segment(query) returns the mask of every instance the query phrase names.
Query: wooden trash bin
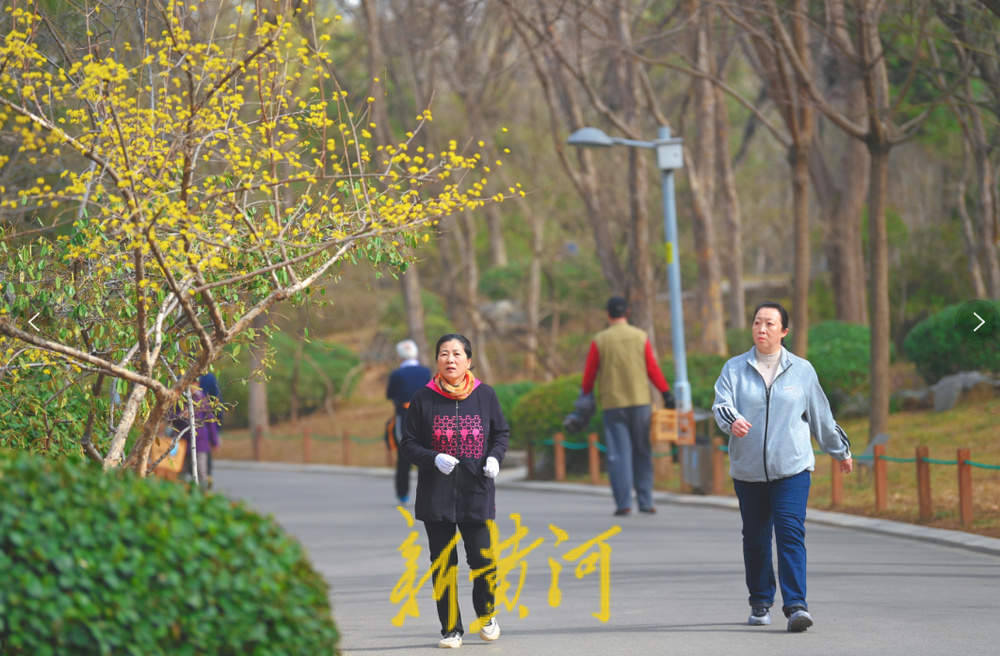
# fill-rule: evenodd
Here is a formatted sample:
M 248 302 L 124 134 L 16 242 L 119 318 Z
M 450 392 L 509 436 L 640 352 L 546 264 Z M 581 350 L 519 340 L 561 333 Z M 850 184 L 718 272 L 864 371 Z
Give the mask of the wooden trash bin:
M 681 412 L 671 409 L 664 408 L 653 411 L 650 424 L 650 440 L 654 446 L 669 443 L 673 443 L 679 446 L 695 444 L 695 424 L 693 411 Z
M 176 480 L 183 467 L 189 448 L 187 439 L 180 439 L 171 453 L 166 456 L 156 467 L 153 473 L 157 476 L 169 480 Z M 150 462 L 156 462 L 170 447 L 172 439 L 165 436 L 160 436 L 155 439 L 150 452 Z

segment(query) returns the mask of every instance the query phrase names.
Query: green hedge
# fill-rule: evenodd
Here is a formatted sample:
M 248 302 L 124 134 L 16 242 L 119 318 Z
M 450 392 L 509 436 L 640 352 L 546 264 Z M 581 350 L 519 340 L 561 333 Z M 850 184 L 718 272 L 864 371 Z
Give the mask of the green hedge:
M 573 409 L 573 403 L 579 396 L 582 378 L 582 374 L 570 374 L 539 385 L 519 398 L 507 418 L 511 426 L 511 444 L 513 448 L 524 448 L 529 442 L 539 447 L 544 440 L 551 439 L 557 431 L 565 433 L 561 422 Z M 567 434 L 567 440 L 582 441 L 589 432 L 602 433 L 599 407 L 585 430 L 578 434 Z
M 947 375 L 972 370 L 1000 372 L 1000 348 L 997 343 L 1000 336 L 994 334 L 986 338 L 974 335 L 964 325 L 961 320 L 969 318 L 958 316 L 963 304 L 957 304 L 948 307 L 928 317 L 914 326 L 902 342 L 905 356 L 914 363 L 918 371 L 930 385 Z M 993 301 L 994 306 L 1000 313 L 1000 301 Z
M 724 364 L 730 358 L 711 354 L 689 353 L 686 358 L 689 384 L 691 385 L 692 405 L 697 408 L 709 410 L 714 402 L 714 386 Z M 673 386 L 675 376 L 673 360 L 666 360 L 661 363 L 661 368 L 667 381 Z M 741 352 L 747 351 L 748 347 Z
M 815 369 L 820 383 L 830 402 L 832 410 L 836 414 L 851 406 L 862 412 L 866 403 L 851 403 L 852 400 L 865 399 L 870 395 L 869 373 L 870 365 L 870 330 L 868 326 L 835 320 L 830 320 L 815 325 L 809 330 L 808 343 L 808 359 Z
M 517 381 L 509 383 L 502 383 L 492 386 L 497 395 L 502 410 L 506 418 L 510 418 L 514 407 L 520 398 L 536 389 L 539 384 L 533 381 Z
M 156 479 L 142 479 L 127 473 L 104 473 L 89 464 L 47 461 L 28 454 L 0 451 L 0 653 L 9 656 L 35 656 L 89 654 L 184 655 L 336 655 L 338 635 L 329 611 L 327 583 L 311 566 L 301 546 L 273 522 L 224 497 Z

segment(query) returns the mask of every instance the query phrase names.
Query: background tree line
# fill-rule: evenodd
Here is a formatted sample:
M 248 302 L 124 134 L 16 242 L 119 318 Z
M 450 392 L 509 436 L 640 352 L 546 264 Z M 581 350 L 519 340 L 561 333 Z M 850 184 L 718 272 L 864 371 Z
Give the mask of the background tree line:
M 347 300 L 336 280 L 324 285 L 335 294 L 332 307 L 290 311 L 272 319 L 301 338 L 373 317 L 386 323 L 385 342 L 410 334 L 425 348 L 439 327 L 456 327 L 474 338 L 479 374 L 488 379 L 546 379 L 578 368 L 590 331 L 601 326 L 601 304 L 608 293 L 624 293 L 632 303 L 632 321 L 649 332 L 661 353 L 669 352 L 658 174 L 647 153 L 625 148 L 596 151 L 566 147 L 566 135 L 589 124 L 616 136 L 649 140 L 661 124 L 685 140 L 685 165 L 678 178 L 682 266 L 690 350 L 717 355 L 728 353 L 727 332 L 746 330 L 748 305 L 766 296 L 786 300 L 793 314 L 793 350 L 806 353 L 809 323 L 831 317 L 871 326 L 871 433 L 884 432 L 888 413 L 890 346 L 928 312 L 964 297 L 1000 298 L 997 115 L 1000 104 L 1000 9 L 995 2 L 791 0 L 641 2 L 565 0 L 327 0 L 292 4 L 313 13 L 335 83 L 352 97 L 369 97 L 374 144 L 408 143 L 438 152 L 457 136 L 502 152 L 503 165 L 490 165 L 489 176 L 511 197 L 507 203 L 459 212 L 432 226 L 433 239 L 401 244 L 402 261 L 382 270 L 397 277 L 401 306 Z M 202 2 L 190 27 L 195 39 L 206 37 L 227 12 Z M 32 178 L 31 168 L 13 158 L 3 161 L 0 184 L 12 191 Z M 11 206 L 4 214 L 15 239 L 24 239 L 28 211 Z M 434 119 L 412 135 L 413 115 L 432 107 Z M 134 12 L 137 3 L 119 1 L 93 5 Z M 265 341 L 252 350 L 258 363 L 265 359 Z M 47 20 L 54 26 L 71 19 L 52 13 Z M 336 31 L 321 23 L 339 15 Z
M 577 251 L 595 260 L 604 288 L 586 303 L 596 315 L 606 292 L 623 293 L 632 300 L 632 319 L 666 347 L 661 238 L 658 187 L 648 154 L 635 149 L 575 150 L 564 145 L 568 133 L 591 124 L 617 136 L 649 140 L 661 124 L 685 139 L 685 167 L 679 178 L 686 302 L 694 351 L 726 354 L 726 329 L 745 329 L 748 296 L 757 299 L 768 274 L 780 274 L 783 282 L 765 292 L 791 302 L 794 351 L 806 353 L 809 323 L 831 317 L 871 326 L 871 435 L 885 431 L 888 413 L 890 345 L 930 311 L 963 298 L 1000 298 L 1000 210 L 997 199 L 1000 16 L 995 2 L 805 0 L 610 2 L 521 0 L 404 2 L 364 0 L 354 13 L 357 40 L 342 44 L 358 61 L 357 74 L 387 80 L 389 125 L 413 103 L 434 102 L 448 122 L 476 135 L 502 124 L 511 130 L 494 136 L 513 153 L 503 175 L 525 183 L 525 199 L 487 211 L 484 236 L 467 216 L 444 224 L 442 238 L 419 252 L 403 278 L 409 333 L 422 337 L 415 281 L 441 294 L 453 320 L 476 337 L 485 376 L 490 374 L 489 341 L 500 338 L 483 315 L 483 271 L 515 271 L 520 287 L 512 292 L 526 317 L 518 337 L 526 378 L 574 369 L 579 363 L 564 360 L 552 338 L 571 309 L 561 305 L 557 285 L 545 285 Z

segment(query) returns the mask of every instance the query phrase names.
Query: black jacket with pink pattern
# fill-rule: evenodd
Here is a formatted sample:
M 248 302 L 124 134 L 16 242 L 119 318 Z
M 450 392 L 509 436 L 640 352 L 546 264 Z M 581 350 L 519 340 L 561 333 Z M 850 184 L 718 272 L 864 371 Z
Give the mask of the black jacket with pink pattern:
M 477 380 L 471 394 L 460 402 L 445 396 L 432 380 L 412 397 L 404 422 L 400 451 L 419 468 L 415 505 L 415 517 L 423 521 L 483 521 L 495 518 L 495 484 L 482 470 L 487 458 L 491 456 L 501 463 L 508 446 L 510 430 L 493 388 Z M 447 453 L 460 460 L 449 475 L 442 474 L 433 463 L 438 453 Z

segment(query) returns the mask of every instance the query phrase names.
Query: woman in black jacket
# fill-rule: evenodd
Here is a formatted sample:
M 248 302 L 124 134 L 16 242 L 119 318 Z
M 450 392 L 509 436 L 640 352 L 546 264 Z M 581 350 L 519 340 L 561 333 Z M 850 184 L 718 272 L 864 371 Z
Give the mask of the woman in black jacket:
M 457 571 L 456 528 L 460 531 L 470 570 L 477 573 L 473 583 L 473 604 L 478 618 L 471 628 L 480 625 L 480 637 L 488 641 L 496 640 L 501 633 L 494 615 L 494 588 L 495 560 L 482 554 L 491 549 L 488 521 L 495 519 L 495 479 L 508 445 L 509 429 L 493 389 L 475 378 L 471 372 L 472 343 L 461 334 L 445 334 L 436 344 L 437 373 L 428 384 L 413 395 L 406 416 L 400 450 L 419 468 L 414 515 L 425 523 L 432 565 L 450 545 L 445 572 L 439 567 L 434 569 L 434 588 L 446 591 L 436 600 L 441 627 L 440 647 L 456 648 L 462 645 L 463 627 L 457 599 Z

